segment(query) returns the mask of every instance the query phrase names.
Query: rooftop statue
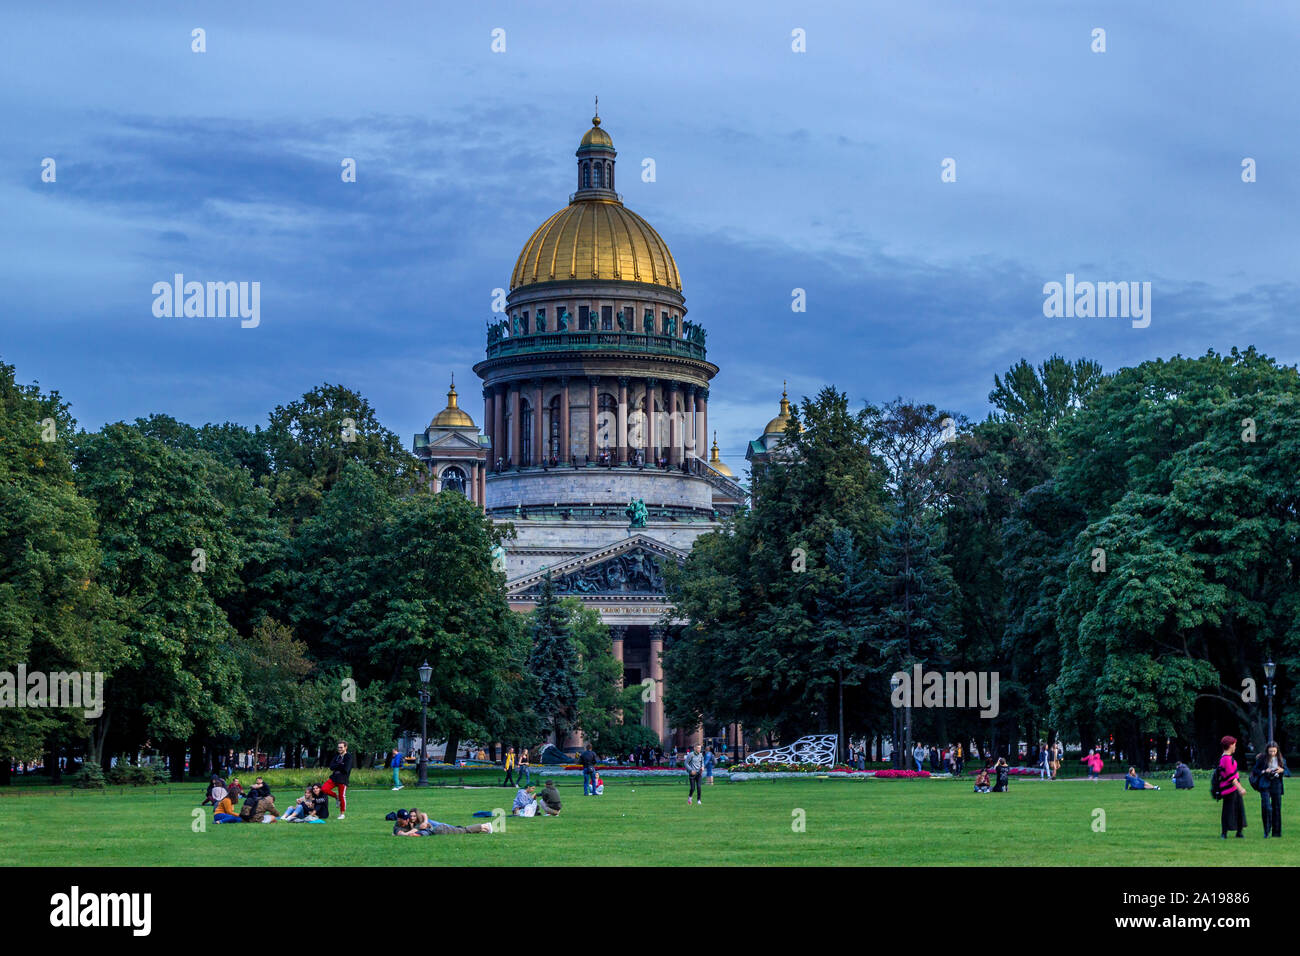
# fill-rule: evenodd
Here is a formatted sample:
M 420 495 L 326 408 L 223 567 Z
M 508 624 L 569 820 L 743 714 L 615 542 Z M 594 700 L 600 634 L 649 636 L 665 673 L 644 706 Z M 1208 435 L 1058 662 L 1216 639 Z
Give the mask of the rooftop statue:
M 643 528 L 647 526 L 648 514 L 643 499 L 633 499 L 626 508 L 625 512 L 629 518 L 629 528 Z
M 557 332 L 564 332 L 568 330 L 568 321 L 569 315 L 565 309 L 561 306 L 557 318 Z

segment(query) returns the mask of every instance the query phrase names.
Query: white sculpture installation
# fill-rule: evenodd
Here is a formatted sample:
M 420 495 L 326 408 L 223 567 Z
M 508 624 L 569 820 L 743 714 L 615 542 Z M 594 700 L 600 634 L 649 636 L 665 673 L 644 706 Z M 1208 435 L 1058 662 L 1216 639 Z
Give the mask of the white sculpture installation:
M 806 736 L 799 738 L 788 746 L 755 752 L 746 757 L 746 763 L 754 764 L 763 763 L 808 763 L 833 767 L 837 751 L 837 734 Z

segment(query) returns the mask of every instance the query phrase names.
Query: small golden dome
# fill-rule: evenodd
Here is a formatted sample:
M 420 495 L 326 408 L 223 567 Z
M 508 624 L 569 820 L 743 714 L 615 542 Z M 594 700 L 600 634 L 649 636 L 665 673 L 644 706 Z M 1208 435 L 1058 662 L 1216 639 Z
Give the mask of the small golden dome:
M 476 428 L 475 424 L 472 418 L 463 410 L 458 407 L 458 398 L 453 381 L 447 394 L 448 400 L 448 406 L 434 417 L 429 427 Z
M 734 477 L 734 474 L 728 466 L 720 460 L 717 440 L 715 431 L 709 463 L 714 470 L 723 475 L 729 477 Z
M 583 136 L 579 148 L 593 146 L 601 146 L 613 149 L 612 139 L 606 131 L 600 128 L 600 119 L 598 115 L 592 118 L 593 127 Z
M 512 273 L 510 287 L 512 291 L 523 286 L 550 281 L 621 280 L 664 286 L 680 293 L 682 287 L 677 265 L 665 242 L 648 222 L 616 201 L 609 199 L 581 199 L 557 212 L 540 225 L 524 245 Z
M 778 416 L 769 421 L 762 435 L 784 433 L 791 417 L 790 408 L 785 383 L 783 383 L 783 392 L 780 404 L 780 411 Z

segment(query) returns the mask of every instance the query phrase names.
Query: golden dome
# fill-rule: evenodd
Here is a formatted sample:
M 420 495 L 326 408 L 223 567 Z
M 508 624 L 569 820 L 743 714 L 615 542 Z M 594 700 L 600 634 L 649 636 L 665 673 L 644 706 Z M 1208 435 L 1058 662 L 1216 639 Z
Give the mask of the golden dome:
M 785 432 L 791 417 L 790 406 L 787 395 L 785 384 L 783 382 L 783 392 L 780 404 L 780 411 L 778 416 L 769 421 L 762 435 L 781 434 Z M 800 433 L 805 429 L 801 424 Z
M 650 224 L 614 199 L 591 198 L 578 200 L 548 218 L 525 243 L 512 272 L 510 290 L 537 283 L 553 281 L 616 280 L 662 285 L 680 293 L 682 286 L 677 266 L 666 244 Z M 596 133 L 606 134 L 594 128 L 588 135 Z
M 458 398 L 453 381 L 447 394 L 448 400 L 448 406 L 434 417 L 429 427 L 476 428 L 475 424 L 472 418 L 463 410 L 458 407 Z
M 599 116 L 594 116 L 592 120 L 593 126 L 582 138 L 579 148 L 591 146 L 600 146 L 613 148 L 612 138 L 606 131 L 600 128 L 600 120 Z
M 728 466 L 719 459 L 719 451 L 715 432 L 709 462 L 710 466 L 716 471 L 721 474 L 728 477 L 734 477 L 734 474 Z

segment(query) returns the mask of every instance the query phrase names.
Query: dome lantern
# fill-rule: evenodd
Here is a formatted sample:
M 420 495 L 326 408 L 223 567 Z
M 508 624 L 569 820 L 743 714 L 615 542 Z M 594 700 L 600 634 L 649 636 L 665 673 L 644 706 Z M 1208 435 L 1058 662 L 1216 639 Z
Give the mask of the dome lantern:
M 601 127 L 601 120 L 597 111 L 592 120 L 592 127 L 583 137 L 576 152 L 578 169 L 578 188 L 571 201 L 598 198 L 619 201 L 614 185 L 614 170 L 617 153 L 609 133 Z

